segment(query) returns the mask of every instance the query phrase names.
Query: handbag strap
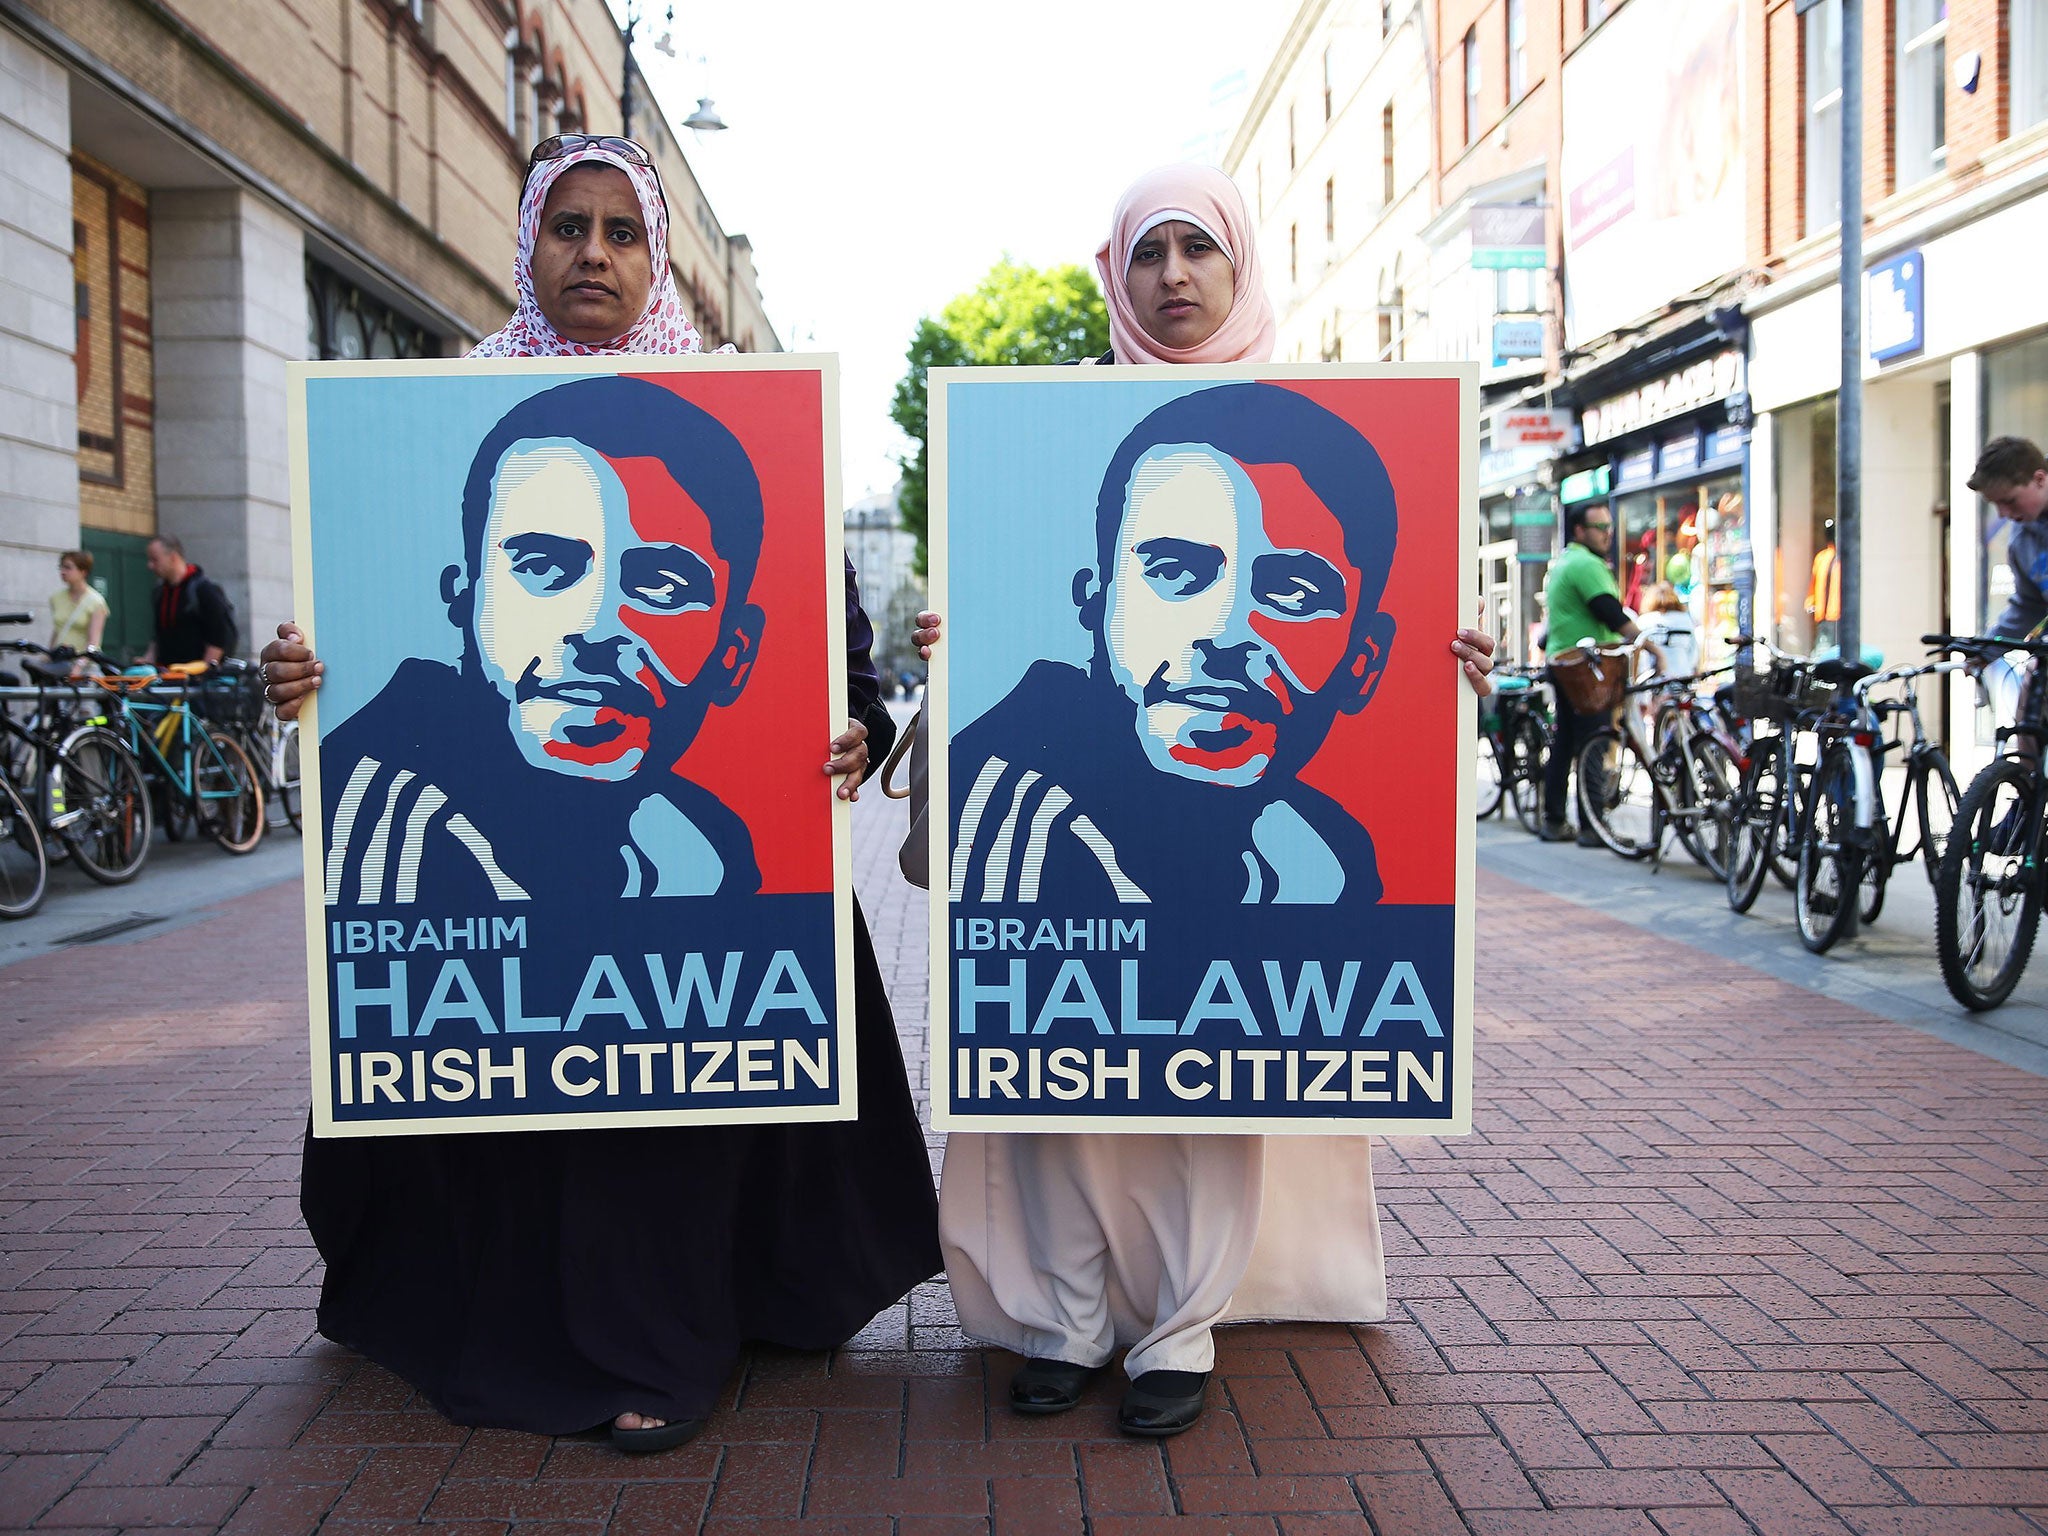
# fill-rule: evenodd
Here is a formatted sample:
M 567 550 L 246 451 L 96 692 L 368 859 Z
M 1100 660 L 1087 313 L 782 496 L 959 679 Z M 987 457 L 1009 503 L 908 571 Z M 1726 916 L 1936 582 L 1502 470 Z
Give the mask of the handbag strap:
M 907 799 L 912 793 L 911 785 L 905 784 L 900 788 L 892 787 L 892 778 L 898 767 L 906 758 L 912 745 L 916 739 L 922 722 L 921 709 L 902 731 L 883 767 L 880 778 L 882 793 L 890 799 Z

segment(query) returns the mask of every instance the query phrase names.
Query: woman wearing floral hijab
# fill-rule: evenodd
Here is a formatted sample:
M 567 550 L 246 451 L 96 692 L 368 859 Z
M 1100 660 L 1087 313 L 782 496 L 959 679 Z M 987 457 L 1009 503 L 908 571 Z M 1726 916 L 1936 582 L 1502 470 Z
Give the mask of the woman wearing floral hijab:
M 1371 1143 L 1363 1136 L 1000 1134 L 954 1132 L 948 1138 L 940 1201 L 941 1240 L 961 1326 L 968 1335 L 1027 1357 L 1010 1386 L 1010 1405 L 1021 1414 L 1053 1414 L 1076 1406 L 1090 1378 L 1123 1346 L 1128 1383 L 1117 1422 L 1127 1434 L 1162 1438 L 1191 1428 L 1202 1411 L 1214 1357 L 1213 1326 L 1252 1319 L 1372 1323 L 1386 1316 L 1385 1266 L 1371 1172 Z M 1096 260 L 1114 344 L 1101 364 L 1269 362 L 1276 324 L 1262 284 L 1252 224 L 1236 186 L 1216 169 L 1182 164 L 1151 172 L 1125 192 Z M 1489 692 L 1491 639 L 1474 630 L 1460 630 L 1449 648 L 1476 691 Z M 924 614 L 914 638 L 927 656 L 941 629 L 936 615 Z
M 856 906 L 855 1002 L 861 1118 L 840 1123 L 313 1140 L 305 1141 L 301 1207 L 327 1267 L 318 1316 L 321 1332 L 393 1370 L 454 1421 L 559 1435 L 603 1424 L 621 1450 L 660 1451 L 691 1437 L 714 1407 L 746 1339 L 811 1350 L 838 1345 L 939 1267 L 929 1169 L 870 936 Z M 667 208 L 646 151 L 629 140 L 561 136 L 537 148 L 521 200 L 516 314 L 470 353 L 477 357 L 588 356 L 696 353 L 702 345 L 678 298 L 667 254 Z M 868 738 L 893 735 L 869 652 L 872 635 L 847 568 L 848 731 L 832 743 L 827 768 L 850 799 L 868 762 Z M 289 719 L 325 671 L 289 623 L 263 652 L 266 695 Z

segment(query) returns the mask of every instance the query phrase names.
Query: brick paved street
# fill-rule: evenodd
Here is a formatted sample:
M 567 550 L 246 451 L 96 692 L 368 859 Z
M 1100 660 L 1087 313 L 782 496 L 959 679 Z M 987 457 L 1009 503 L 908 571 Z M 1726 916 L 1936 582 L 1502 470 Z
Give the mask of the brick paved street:
M 1384 1328 L 1250 1326 L 1226 1333 L 1209 1417 L 1165 1447 L 1119 1440 L 1110 1383 L 1067 1419 L 1019 1420 L 1000 1405 L 1011 1358 L 966 1347 L 941 1286 L 923 1288 L 835 1357 L 757 1354 L 702 1439 L 662 1458 L 626 1462 L 599 1445 L 450 1427 L 391 1377 L 313 1335 L 318 1265 L 295 1208 L 304 1054 L 301 986 L 266 974 L 266 956 L 296 971 L 297 886 L 239 897 L 179 931 L 55 953 L 0 970 L 0 1527 L 74 1531 L 166 1526 L 250 1532 L 709 1530 L 935 1536 L 986 1530 L 1134 1536 L 1178 1515 L 1209 1532 L 1774 1533 L 2048 1533 L 2048 1080 L 1498 877 L 1482 876 L 1478 1134 L 1461 1142 L 1396 1142 L 1378 1152 L 1394 1311 Z M 921 1055 L 922 909 L 892 874 L 895 807 L 862 801 L 861 884 L 914 1061 Z

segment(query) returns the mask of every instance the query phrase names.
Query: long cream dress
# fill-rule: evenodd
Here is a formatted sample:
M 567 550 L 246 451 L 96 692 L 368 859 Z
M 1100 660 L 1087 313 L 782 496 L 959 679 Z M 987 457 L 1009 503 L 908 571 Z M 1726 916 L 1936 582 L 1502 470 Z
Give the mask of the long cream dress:
M 1028 1356 L 1099 1367 L 1126 1346 L 1125 1371 L 1133 1378 L 1155 1370 L 1208 1372 L 1214 1365 L 1213 1326 L 1257 1320 L 1377 1322 L 1387 1315 L 1385 1269 L 1367 1137 L 1217 1135 L 997 1134 L 960 1132 L 949 1136 L 940 1191 L 940 1241 L 961 1327 L 971 1338 Z

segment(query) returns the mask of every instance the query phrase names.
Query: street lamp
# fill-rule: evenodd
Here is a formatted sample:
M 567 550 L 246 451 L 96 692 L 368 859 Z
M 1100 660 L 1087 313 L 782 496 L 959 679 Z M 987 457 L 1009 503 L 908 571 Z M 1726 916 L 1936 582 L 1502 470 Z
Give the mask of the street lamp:
M 684 120 L 681 126 L 701 132 L 711 132 L 724 131 L 728 126 L 717 112 L 710 97 L 698 98 L 697 110 Z
M 631 138 L 634 106 L 632 89 L 633 67 L 632 47 L 641 19 L 640 9 L 635 0 L 629 0 L 626 22 L 622 32 L 623 50 L 620 104 L 623 137 Z M 672 31 L 665 30 L 656 44 L 658 50 L 673 55 Z M 673 3 L 666 7 L 664 18 L 666 28 L 673 29 Z

